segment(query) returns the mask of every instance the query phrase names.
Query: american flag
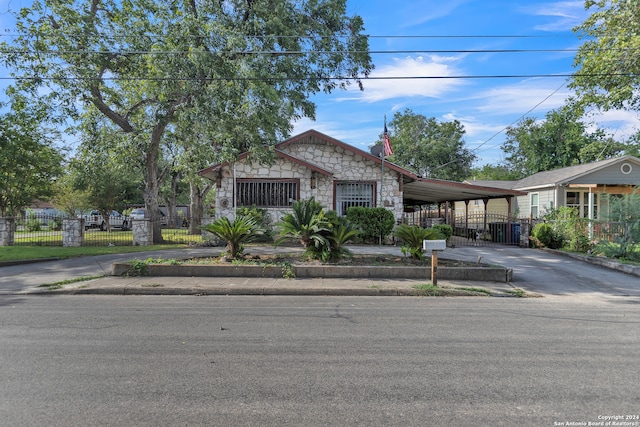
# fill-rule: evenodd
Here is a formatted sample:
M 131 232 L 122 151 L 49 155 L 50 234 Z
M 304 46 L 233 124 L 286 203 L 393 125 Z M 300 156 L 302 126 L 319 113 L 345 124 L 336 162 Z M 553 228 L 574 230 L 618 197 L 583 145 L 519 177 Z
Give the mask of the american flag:
M 393 150 L 391 146 L 387 128 L 386 121 L 385 122 L 384 126 L 383 141 L 383 146 L 384 154 L 385 156 L 389 156 L 393 154 Z

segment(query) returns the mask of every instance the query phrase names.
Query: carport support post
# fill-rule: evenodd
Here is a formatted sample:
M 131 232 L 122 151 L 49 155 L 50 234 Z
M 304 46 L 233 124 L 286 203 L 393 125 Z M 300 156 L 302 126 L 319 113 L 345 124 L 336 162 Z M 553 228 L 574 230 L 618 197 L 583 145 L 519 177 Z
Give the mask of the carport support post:
M 433 286 L 437 286 L 437 278 L 438 258 L 438 251 L 434 250 L 432 250 L 431 269 L 431 277 Z

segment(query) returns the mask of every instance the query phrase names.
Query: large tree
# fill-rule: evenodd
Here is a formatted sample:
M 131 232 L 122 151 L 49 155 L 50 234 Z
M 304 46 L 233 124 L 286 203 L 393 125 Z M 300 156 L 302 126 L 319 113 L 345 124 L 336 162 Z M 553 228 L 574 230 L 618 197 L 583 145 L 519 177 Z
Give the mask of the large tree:
M 394 153 L 390 160 L 415 172 L 420 176 L 457 181 L 461 181 L 469 176 L 472 165 L 476 157 L 470 150 L 465 147 L 464 137 L 465 131 L 463 126 L 459 121 L 441 122 L 432 117 L 428 118 L 409 109 L 400 112 L 396 112 L 389 124 L 389 134 Z
M 605 110 L 623 108 L 640 109 L 640 63 L 637 58 L 640 47 L 640 8 L 637 1 L 623 0 L 585 0 L 585 7 L 594 11 L 585 21 L 573 30 L 584 40 L 575 58 L 574 65 L 577 69 L 570 86 L 575 89 L 580 100 L 586 105 L 594 105 Z
M 215 0 L 34 0 L 31 6 L 16 14 L 18 36 L 13 39 L 12 48 L 5 45 L 2 56 L 24 88 L 42 97 L 39 86 L 48 85 L 47 102 L 80 119 L 82 110 L 98 111 L 128 138 L 130 144 L 137 149 L 137 157 L 131 160 L 144 165 L 144 201 L 153 218 L 159 218 L 159 179 L 158 162 L 164 135 L 177 121 L 204 124 L 210 141 L 215 141 L 222 156 L 230 160 L 238 152 L 248 148 L 258 153 L 270 153 L 261 147 L 272 145 L 289 134 L 292 120 L 302 117 L 314 118 L 315 106 L 308 97 L 320 91 L 329 92 L 367 75 L 372 67 L 361 18 L 346 16 L 346 0 L 280 0 L 268 1 L 240 0 L 219 1 Z M 154 242 L 162 241 L 160 226 L 156 220 Z
M 517 125 L 507 128 L 506 139 L 501 148 L 505 155 L 505 164 L 514 178 L 521 178 L 542 171 L 551 170 L 574 165 L 586 163 L 614 156 L 624 151 L 624 144 L 615 141 L 600 130 L 589 133 L 585 124 L 580 121 L 578 110 L 568 107 L 548 112 L 544 121 L 539 121 L 531 117 L 522 119 Z
M 12 97 L 11 109 L 0 115 L 0 216 L 12 216 L 19 215 L 24 208 L 30 205 L 37 199 L 46 199 L 54 194 L 54 179 L 61 174 L 63 158 L 61 153 L 54 143 L 55 133 L 45 127 L 48 112 L 44 109 L 30 108 L 24 99 L 14 93 Z

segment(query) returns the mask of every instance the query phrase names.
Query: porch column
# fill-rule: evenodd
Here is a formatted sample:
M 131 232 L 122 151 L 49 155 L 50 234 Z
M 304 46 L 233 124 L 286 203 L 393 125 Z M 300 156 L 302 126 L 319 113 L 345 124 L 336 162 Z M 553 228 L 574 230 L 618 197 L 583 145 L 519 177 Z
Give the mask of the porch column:
M 588 200 L 588 217 L 589 221 L 588 226 L 588 235 L 590 240 L 594 239 L 593 238 L 593 222 L 595 218 L 594 217 L 594 200 L 595 198 L 591 188 L 589 189 Z

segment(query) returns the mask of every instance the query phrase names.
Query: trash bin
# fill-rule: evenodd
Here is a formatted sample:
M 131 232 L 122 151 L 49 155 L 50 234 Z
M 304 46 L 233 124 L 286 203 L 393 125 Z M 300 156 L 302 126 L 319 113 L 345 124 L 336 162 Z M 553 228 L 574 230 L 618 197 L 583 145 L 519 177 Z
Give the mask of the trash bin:
M 520 243 L 521 228 L 521 224 L 519 223 L 511 223 L 511 228 L 510 243 L 513 244 L 519 245 Z
M 507 225 L 506 223 L 489 223 L 489 231 L 491 235 L 492 242 L 497 243 L 506 243 Z

